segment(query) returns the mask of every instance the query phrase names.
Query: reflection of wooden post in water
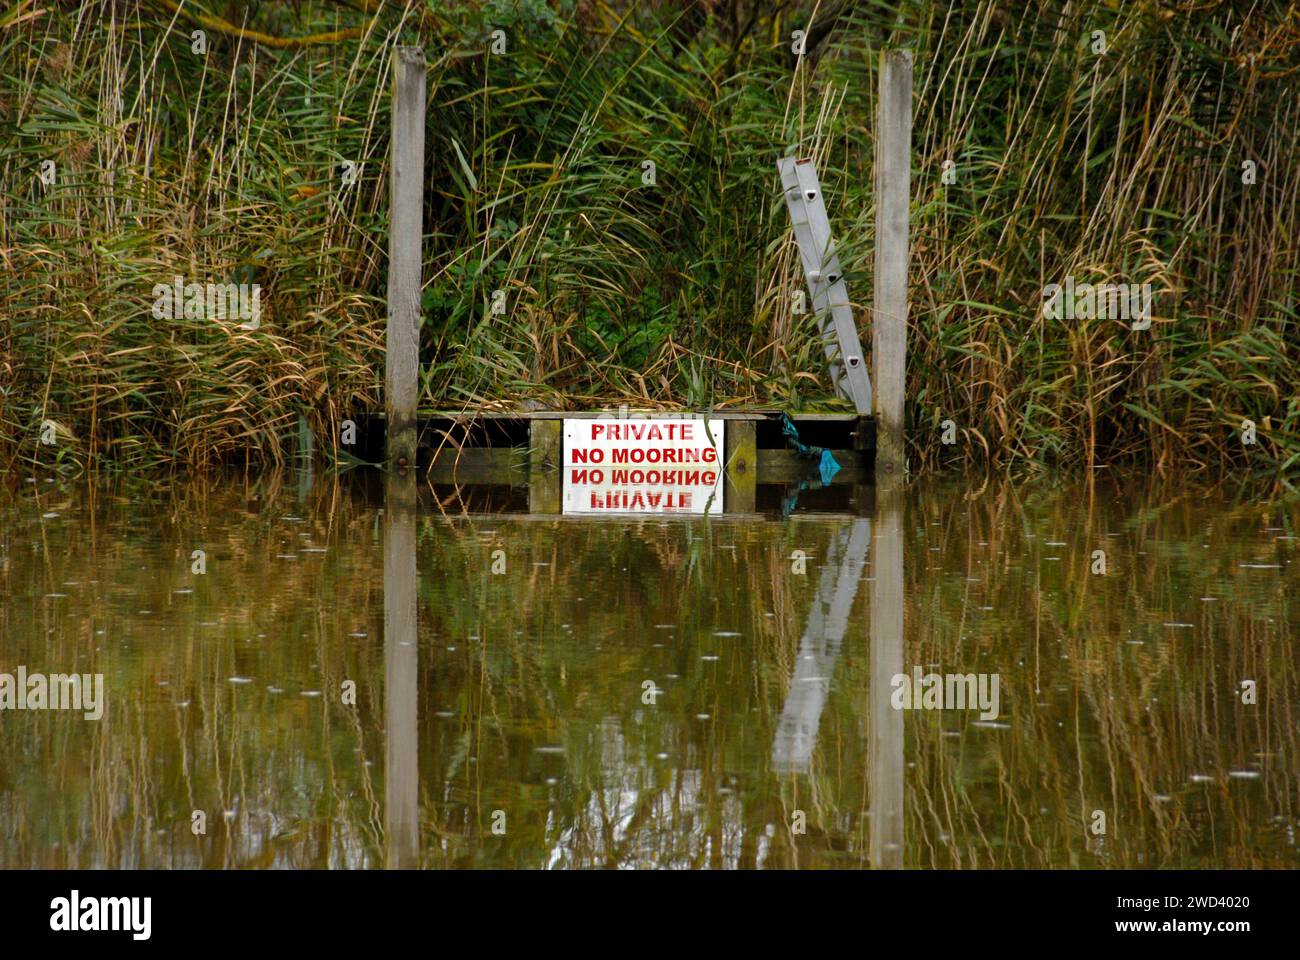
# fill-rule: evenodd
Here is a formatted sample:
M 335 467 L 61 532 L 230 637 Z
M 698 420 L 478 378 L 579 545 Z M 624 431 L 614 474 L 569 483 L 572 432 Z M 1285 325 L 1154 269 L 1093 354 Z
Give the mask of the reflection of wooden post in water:
M 415 532 L 416 489 L 414 476 L 390 474 L 386 479 L 384 534 L 384 625 L 386 756 L 386 805 L 385 809 L 386 863 L 389 868 L 418 867 L 419 847 L 418 810 L 418 708 L 417 583 Z
M 903 867 L 904 741 L 903 711 L 891 707 L 892 677 L 903 672 L 903 518 L 902 486 L 900 478 L 879 476 L 876 492 L 877 519 L 872 568 L 873 577 L 870 608 L 871 647 L 870 656 L 870 712 L 871 716 L 870 773 L 871 822 L 870 827 L 870 861 L 874 867 L 895 868 Z
M 774 739 L 772 765 L 777 772 L 807 772 L 835 664 L 838 657 L 871 539 L 870 519 L 858 518 L 839 532 L 831 542 L 801 643 L 790 688 Z

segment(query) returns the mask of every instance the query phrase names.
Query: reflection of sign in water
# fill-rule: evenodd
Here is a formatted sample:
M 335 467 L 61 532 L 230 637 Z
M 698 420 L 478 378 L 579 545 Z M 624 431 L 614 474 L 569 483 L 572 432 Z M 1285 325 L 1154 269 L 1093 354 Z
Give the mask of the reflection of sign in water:
M 694 514 L 721 513 L 723 501 L 722 479 L 723 421 L 694 419 L 678 418 L 670 419 L 566 419 L 564 423 L 563 512 L 567 514 L 672 513 Z

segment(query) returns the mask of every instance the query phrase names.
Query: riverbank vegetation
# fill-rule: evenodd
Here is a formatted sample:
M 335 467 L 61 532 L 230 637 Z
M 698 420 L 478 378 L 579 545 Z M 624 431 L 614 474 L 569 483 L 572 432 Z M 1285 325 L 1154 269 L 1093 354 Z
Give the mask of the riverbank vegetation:
M 421 380 L 423 407 L 739 406 L 834 407 L 813 315 L 793 311 L 802 280 L 774 161 L 790 151 L 816 158 L 864 341 L 870 343 L 873 124 L 879 50 L 900 45 L 915 52 L 909 419 L 913 467 L 973 462 L 1013 468 L 1137 464 L 1161 471 L 1292 473 L 1300 457 L 1299 237 L 1300 19 L 1293 4 L 1173 3 L 793 3 L 780 0 L 357 3 L 17 2 L 0 15 L 0 464 L 79 470 L 283 461 L 301 414 L 327 439 L 343 420 L 382 410 L 390 57 L 395 43 L 421 45 L 429 62 Z M 154 286 L 184 281 L 261 285 L 261 320 L 254 330 L 202 317 L 155 318 Z M 1074 282 L 1151 284 L 1151 329 L 1115 319 L 1046 319 L 1041 288 Z M 941 443 L 945 420 L 956 426 L 956 444 Z

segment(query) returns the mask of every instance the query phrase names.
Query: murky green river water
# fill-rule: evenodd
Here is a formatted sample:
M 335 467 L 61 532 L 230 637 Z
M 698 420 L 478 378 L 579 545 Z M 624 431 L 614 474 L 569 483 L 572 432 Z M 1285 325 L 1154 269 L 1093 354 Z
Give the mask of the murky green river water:
M 450 490 L 425 491 L 414 511 L 385 504 L 373 485 L 318 480 L 311 489 L 235 477 L 162 491 L 27 483 L 0 497 L 0 683 L 4 674 L 103 674 L 103 717 L 65 709 L 0 710 L 0 867 L 870 867 L 1296 867 L 1300 795 L 1297 551 L 1300 508 L 1142 486 L 919 484 L 898 500 L 848 490 L 828 515 L 797 506 L 790 517 L 592 520 L 464 513 Z M 987 694 L 997 678 L 997 712 L 954 708 L 949 684 L 934 709 L 899 709 L 901 681 L 918 674 L 970 674 Z M 482 491 L 471 505 L 519 505 L 517 490 Z

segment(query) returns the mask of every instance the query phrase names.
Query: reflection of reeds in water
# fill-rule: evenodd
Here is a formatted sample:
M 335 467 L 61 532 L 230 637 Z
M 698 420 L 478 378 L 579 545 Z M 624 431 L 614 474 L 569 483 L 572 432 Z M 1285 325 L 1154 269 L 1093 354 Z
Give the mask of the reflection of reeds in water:
M 357 679 L 361 704 L 381 696 L 380 653 L 348 632 L 378 633 L 379 569 L 371 538 L 372 514 L 343 499 L 328 514 L 304 507 L 302 523 L 280 519 L 296 511 L 271 488 L 237 482 L 161 493 L 142 487 L 72 500 L 60 519 L 42 523 L 43 551 L 9 570 L 0 622 L 6 644 L 1 667 L 104 672 L 109 708 L 98 724 L 66 712 L 6 717 L 0 728 L 6 756 L 31 758 L 11 771 L 5 825 L 38 824 L 50 835 L 21 859 L 43 866 L 147 865 L 208 866 L 357 863 L 377 832 L 364 815 L 369 773 L 352 751 L 363 743 L 358 716 L 337 707 L 341 679 Z M 206 812 L 207 836 L 197 838 L 189 830 L 194 809 Z M 207 551 L 207 574 L 191 574 L 193 549 Z M 5 530 L 21 530 L 17 517 L 40 516 L 29 508 L 6 517 Z M 328 553 L 301 552 L 308 543 L 329 549 Z M 66 599 L 43 599 L 48 592 L 67 592 Z M 322 697 L 303 697 L 302 690 L 320 690 Z
M 1019 504 L 1009 495 L 982 498 L 961 511 L 926 509 L 926 544 L 941 543 L 946 568 L 981 578 L 981 584 L 952 583 L 950 598 L 914 566 L 911 577 L 928 582 L 936 596 L 911 595 L 917 618 L 908 635 L 925 638 L 919 661 L 941 661 L 947 668 L 999 670 L 1010 729 L 947 740 L 939 728 L 956 726 L 922 717 L 909 725 L 909 756 L 917 762 L 908 833 L 932 840 L 914 851 L 916 866 L 1277 866 L 1294 861 L 1284 827 L 1294 822 L 1295 734 L 1286 719 L 1294 709 L 1298 678 L 1286 642 L 1295 621 L 1280 572 L 1240 568 L 1261 548 L 1277 552 L 1256 507 L 1204 509 L 1191 496 L 1152 507 L 1135 500 L 1114 511 L 1055 494 Z M 1257 707 L 1240 703 L 1241 679 L 1257 679 L 1261 693 Z M 1104 579 L 1091 573 L 1091 552 L 1105 549 L 1109 571 Z M 1106 834 L 1100 841 L 1090 830 L 1096 809 L 1106 815 Z M 1230 778 L 1227 771 L 1258 773 L 1259 779 Z M 939 833 L 954 838 L 949 845 L 932 842 Z
M 820 721 L 809 773 L 775 775 L 770 754 L 820 570 L 841 520 L 757 523 L 647 520 L 622 524 L 430 516 L 418 520 L 420 865 L 425 866 L 831 866 L 867 864 L 871 805 L 868 592 L 861 589 Z M 384 861 L 385 783 L 382 526 L 372 506 L 327 483 L 298 505 L 272 486 L 225 478 L 208 488 L 50 495 L 0 506 L 0 667 L 105 672 L 110 708 L 100 724 L 58 712 L 0 717 L 0 861 L 6 866 L 378 866 Z M 1296 668 L 1287 645 L 1298 619 L 1283 587 L 1288 571 L 1238 566 L 1291 559 L 1294 542 L 1272 539 L 1295 522 L 1295 512 L 1167 497 L 1151 500 L 997 486 L 970 500 L 941 489 L 912 497 L 905 518 L 905 667 L 1000 673 L 1003 729 L 972 728 L 973 713 L 905 714 L 905 866 L 1017 866 L 1280 865 L 1294 860 L 1285 830 L 1294 824 Z M 1259 681 L 1259 705 L 1240 705 L 1239 680 Z M 208 574 L 190 574 L 190 550 L 208 550 Z M 1108 576 L 1090 574 L 1090 552 L 1107 550 Z M 1093 809 L 1107 814 L 1102 845 L 1088 831 Z M 357 708 L 339 703 L 342 680 L 357 681 Z M 809 553 L 807 576 L 790 572 L 795 548 Z M 207 811 L 207 836 L 189 832 L 194 809 Z M 654 706 L 641 702 L 645 679 L 663 690 Z M 506 835 L 491 834 L 493 810 L 506 812 Z M 492 550 L 505 550 L 507 573 L 492 574 Z M 791 833 L 794 811 L 806 812 L 807 834 Z M 1260 761 L 1258 779 L 1226 778 Z

